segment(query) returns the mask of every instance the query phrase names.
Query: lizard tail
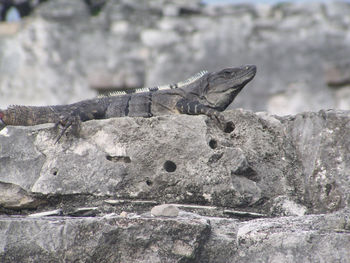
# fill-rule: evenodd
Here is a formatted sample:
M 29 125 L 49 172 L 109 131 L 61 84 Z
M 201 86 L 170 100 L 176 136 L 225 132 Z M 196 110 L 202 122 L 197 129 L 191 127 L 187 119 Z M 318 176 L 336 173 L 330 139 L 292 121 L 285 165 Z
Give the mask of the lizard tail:
M 24 126 L 28 126 L 51 122 L 55 123 L 55 122 L 59 121 L 59 117 L 48 107 L 21 106 L 11 106 L 4 110 L 0 110 L 0 125 L 9 125 Z

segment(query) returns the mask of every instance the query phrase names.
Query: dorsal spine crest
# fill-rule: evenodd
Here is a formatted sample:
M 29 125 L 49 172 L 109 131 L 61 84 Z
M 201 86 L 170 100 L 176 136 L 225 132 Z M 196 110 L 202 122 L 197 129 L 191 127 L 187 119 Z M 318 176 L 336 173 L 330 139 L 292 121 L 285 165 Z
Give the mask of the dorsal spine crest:
M 115 96 L 130 94 L 145 92 L 155 92 L 161 90 L 172 89 L 181 88 L 190 84 L 196 81 L 209 72 L 205 70 L 203 70 L 183 81 L 174 84 L 164 85 L 147 88 L 130 89 L 126 91 L 115 91 L 110 93 L 106 95 L 100 95 L 98 96 L 99 98 Z

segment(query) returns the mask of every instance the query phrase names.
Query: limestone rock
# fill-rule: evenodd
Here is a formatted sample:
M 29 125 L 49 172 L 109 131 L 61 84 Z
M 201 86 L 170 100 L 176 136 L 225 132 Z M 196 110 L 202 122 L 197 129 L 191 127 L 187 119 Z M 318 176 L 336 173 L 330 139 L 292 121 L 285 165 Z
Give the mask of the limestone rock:
M 17 185 L 9 183 L 1 182 L 0 183 L 0 205 L 4 207 L 5 208 L 15 209 L 32 208 L 36 208 L 39 204 L 40 202 L 34 198 L 23 189 Z
M 333 111 L 321 111 L 317 113 L 307 113 L 299 114 L 293 117 L 289 117 L 287 122 L 286 129 L 292 141 L 299 159 L 302 162 L 303 172 L 305 180 L 304 195 L 304 205 L 311 206 L 306 204 L 312 204 L 312 211 L 318 213 L 323 213 L 320 211 L 335 211 L 342 207 L 349 206 L 347 192 L 349 188 L 350 178 L 346 175 L 349 173 L 350 163 L 349 154 L 350 138 L 344 134 L 350 129 L 348 120 L 350 116 L 350 111 Z
M 119 217 L 103 218 L 76 218 L 57 217 L 40 219 L 26 218 L 0 218 L 0 225 L 1 244 L 0 253 L 1 262 L 74 262 L 78 261 L 87 262 L 184 262 L 190 262 L 197 259 L 203 242 L 209 233 L 209 226 L 204 219 L 178 220 L 163 220 L 147 218 L 129 219 Z
M 288 216 L 302 216 L 306 214 L 307 209 L 305 206 L 298 204 L 284 196 L 278 196 L 280 197 L 276 197 L 273 201 L 273 205 L 271 208 L 271 213 L 274 214 Z
M 240 110 L 225 112 L 226 118 L 236 123 L 236 129 L 230 133 L 222 133 L 206 116 L 188 116 L 184 115 L 148 118 L 120 118 L 87 122 L 83 124 L 79 139 L 68 133 L 58 145 L 53 144 L 58 132 L 51 124 L 32 127 L 6 127 L 0 133 L 0 178 L 2 182 L 16 184 L 29 193 L 40 195 L 83 195 L 114 196 L 119 199 L 154 200 L 158 202 L 175 203 L 177 202 L 220 206 L 230 208 L 251 207 L 253 212 L 269 214 L 275 197 L 287 196 L 290 200 L 308 208 L 308 212 L 324 213 L 338 210 L 348 206 L 349 193 L 348 189 L 350 182 L 346 176 L 350 167 L 346 148 L 349 144 L 348 137 L 343 136 L 343 131 L 349 129 L 348 125 L 349 113 L 345 111 L 322 111 L 318 113 L 306 113 L 284 118 L 269 118 Z
M 22 217 L 0 218 L 0 230 L 1 242 L 0 257 L 3 262 L 33 262 L 68 261 L 73 262 L 77 260 L 88 262 L 225 262 L 274 262 L 317 262 L 321 260 L 347 262 L 350 257 L 350 253 L 348 248 L 350 225 L 348 213 L 338 213 L 333 215 L 312 215 L 301 217 L 284 217 L 272 219 L 258 219 L 242 222 L 233 219 L 215 218 L 186 215 L 175 219 L 169 218 L 165 219 L 142 217 L 133 219 L 114 216 L 106 218 L 78 218 L 56 217 L 35 219 Z
M 282 117 L 240 110 L 224 111 L 226 119 L 235 123 L 235 130 L 229 133 L 222 132 L 207 116 L 176 115 L 147 118 L 119 118 L 84 122 L 78 135 L 67 133 L 58 144 L 54 144 L 58 131 L 52 124 L 29 127 L 8 126 L 0 131 L 0 184 L 5 191 L 1 191 L 2 205 L 0 209 L 0 257 L 3 262 L 63 261 L 114 262 L 253 262 L 265 261 L 294 262 L 343 261 L 350 257 L 348 246 L 350 226 L 349 220 L 350 178 L 349 137 L 343 132 L 349 130 L 350 112 L 333 110 L 305 113 Z M 154 204 L 171 203 L 183 210 L 175 217 L 153 217 L 149 213 Z
M 79 138 L 69 133 L 58 146 L 54 144 L 58 131 L 48 125 L 43 127 L 38 126 L 28 128 L 6 127 L 1 132 L 0 165 L 5 168 L 0 170 L 1 181 L 17 184 L 27 191 L 42 195 L 61 195 L 84 194 L 107 196 L 115 196 L 119 198 L 150 199 L 168 203 L 175 202 L 214 205 L 234 208 L 239 207 L 251 206 L 263 213 L 269 210 L 263 203 L 270 198 L 294 191 L 299 198 L 303 199 L 304 186 L 301 167 L 293 164 L 298 162 L 292 143 L 283 134 L 282 124 L 276 128 L 252 113 L 241 111 L 226 112 L 227 119 L 231 119 L 236 125 L 236 129 L 231 133 L 222 133 L 206 116 L 172 116 L 149 118 L 120 118 L 87 122 L 83 124 Z M 210 146 L 215 140 L 218 146 L 214 149 Z M 13 174 L 21 166 L 19 177 Z M 21 134 L 29 134 L 19 139 L 15 138 Z
M 55 209 L 57 210 L 47 211 L 38 213 L 34 213 L 27 216 L 31 218 L 36 218 L 52 216 L 58 216 L 62 215 L 62 209 Z
M 164 204 L 160 205 L 153 207 L 151 211 L 151 215 L 156 216 L 174 217 L 177 217 L 179 213 L 179 209 L 175 206 L 171 204 Z

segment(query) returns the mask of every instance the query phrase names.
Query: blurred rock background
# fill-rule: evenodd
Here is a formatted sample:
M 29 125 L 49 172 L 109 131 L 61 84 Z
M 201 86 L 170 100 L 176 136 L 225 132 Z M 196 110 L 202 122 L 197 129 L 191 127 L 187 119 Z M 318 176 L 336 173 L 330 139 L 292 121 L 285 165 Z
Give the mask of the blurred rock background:
M 257 64 L 258 73 L 254 81 L 242 91 L 230 108 L 240 107 L 254 111 L 267 111 L 274 114 L 283 115 L 329 108 L 350 109 L 350 2 L 308 3 L 281 3 L 273 5 L 254 5 L 248 4 L 226 5 L 206 5 L 197 0 L 184 1 L 154 0 L 148 1 L 126 0 L 74 0 L 36 0 L 2 0 L 0 4 L 1 15 L 0 32 L 0 109 L 12 104 L 42 105 L 70 103 L 95 96 L 109 91 L 146 86 L 152 86 L 180 81 L 203 69 L 211 71 L 243 64 Z

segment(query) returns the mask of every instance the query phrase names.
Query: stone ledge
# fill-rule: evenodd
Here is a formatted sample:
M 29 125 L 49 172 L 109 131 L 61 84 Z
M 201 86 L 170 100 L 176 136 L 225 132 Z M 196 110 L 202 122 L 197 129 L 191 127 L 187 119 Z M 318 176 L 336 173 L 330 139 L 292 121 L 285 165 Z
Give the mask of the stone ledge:
M 275 260 L 279 262 L 317 262 L 321 259 L 330 262 L 338 261 L 345 262 L 350 258 L 350 252 L 347 246 L 350 234 L 349 213 L 343 212 L 332 215 L 317 215 L 298 217 L 284 217 L 272 219 L 258 219 L 245 222 L 240 222 L 236 220 L 204 217 L 189 213 L 181 212 L 178 218 L 154 218 L 144 215 L 126 218 L 110 214 L 100 218 L 78 218 L 56 217 L 37 218 L 19 217 L 0 217 L 0 235 L 1 239 L 0 257 L 3 262 L 31 262 L 35 261 L 46 262 L 73 262 L 77 260 L 84 262 L 230 262 L 271 262 Z
M 2 216 L 0 220 L 1 260 L 5 262 L 58 261 L 72 261 L 78 259 L 87 262 L 230 262 L 256 262 L 260 260 L 268 262 L 319 262 L 320 258 L 332 262 L 349 258 L 348 243 L 349 239 L 350 161 L 348 153 L 350 138 L 343 133 L 350 129 L 350 112 L 334 110 L 304 113 L 282 117 L 240 110 L 224 111 L 225 118 L 235 123 L 235 130 L 225 134 L 206 116 L 173 115 L 149 118 L 119 118 L 85 122 L 77 136 L 69 133 L 57 144 L 53 144 L 59 131 L 51 124 L 28 127 L 6 127 L 0 131 L 0 185 L 3 190 L 0 195 L 0 214 L 23 216 Z M 179 215 L 171 219 L 162 217 L 152 218 L 150 212 L 153 205 L 171 203 L 180 210 Z

